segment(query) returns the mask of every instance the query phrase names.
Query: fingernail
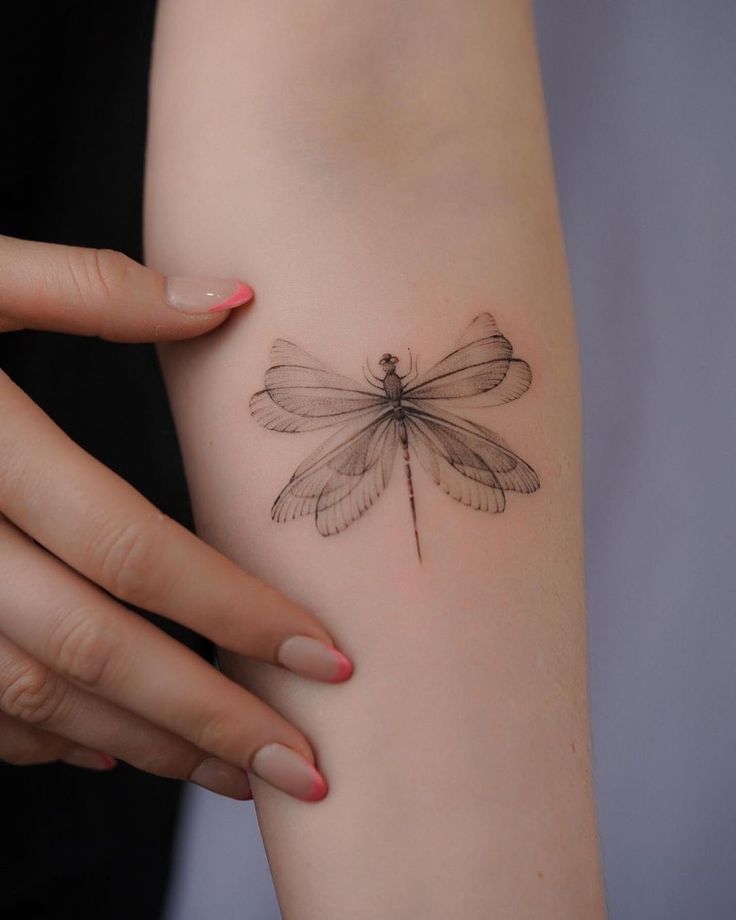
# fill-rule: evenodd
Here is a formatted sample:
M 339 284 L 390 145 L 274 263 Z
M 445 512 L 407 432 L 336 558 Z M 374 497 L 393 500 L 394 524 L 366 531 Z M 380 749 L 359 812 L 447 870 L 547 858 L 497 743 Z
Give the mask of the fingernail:
M 281 645 L 277 653 L 277 661 L 286 668 L 306 676 L 332 682 L 343 681 L 353 673 L 353 666 L 350 660 L 339 651 L 312 637 L 301 635 L 288 637 Z
M 327 792 L 327 784 L 317 769 L 295 751 L 279 743 L 269 743 L 258 750 L 252 759 L 250 768 L 254 774 L 280 790 L 305 801 L 316 801 L 324 798 Z
M 190 781 L 220 795 L 241 800 L 248 799 L 252 797 L 247 775 L 245 771 L 216 758 L 208 758 L 199 764 L 190 777 Z
M 102 771 L 111 769 L 117 765 L 117 760 L 109 755 L 83 748 L 77 748 L 68 753 L 62 760 L 66 763 L 73 766 L 88 769 Z
M 247 284 L 235 279 L 225 279 L 209 277 L 190 278 L 184 277 L 169 277 L 166 282 L 165 291 L 165 298 L 168 304 L 176 309 L 189 314 L 211 313 L 234 308 L 250 301 L 255 294 Z

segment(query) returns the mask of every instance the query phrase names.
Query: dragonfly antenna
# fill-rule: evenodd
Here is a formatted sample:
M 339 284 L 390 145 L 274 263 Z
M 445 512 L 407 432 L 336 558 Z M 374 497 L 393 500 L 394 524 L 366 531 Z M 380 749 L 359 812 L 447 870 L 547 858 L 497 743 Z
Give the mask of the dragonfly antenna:
M 410 368 L 406 375 L 401 379 L 405 381 L 405 386 L 417 379 L 418 373 L 418 354 L 415 360 L 410 348 L 408 347 L 410 358 Z M 415 376 L 411 377 L 412 371 L 413 371 Z
M 370 374 L 374 379 L 376 381 L 381 384 L 383 383 L 383 379 L 375 374 L 370 366 L 370 362 L 369 358 L 366 358 L 366 365 Z

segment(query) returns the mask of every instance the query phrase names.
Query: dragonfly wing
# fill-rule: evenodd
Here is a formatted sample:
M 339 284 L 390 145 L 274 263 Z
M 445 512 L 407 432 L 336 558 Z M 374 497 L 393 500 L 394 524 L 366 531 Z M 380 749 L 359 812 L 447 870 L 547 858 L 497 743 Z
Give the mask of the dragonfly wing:
M 386 486 L 390 478 L 398 442 L 395 424 L 390 411 L 364 425 L 351 424 L 342 428 L 324 443 L 299 466 L 274 503 L 272 510 L 272 519 L 281 522 L 309 514 L 314 514 L 317 529 L 325 536 L 340 532 L 360 517 L 374 502 Z
M 337 533 L 345 529 L 366 512 L 387 486 L 393 469 L 398 441 L 396 425 L 392 418 L 388 418 L 377 428 L 374 438 L 362 454 L 362 448 L 343 460 L 331 463 L 332 474 L 322 490 L 317 505 L 315 518 L 318 531 L 324 536 Z M 365 467 L 362 475 L 357 471 Z
M 431 427 L 424 421 L 407 416 L 406 420 L 411 450 L 418 458 L 421 465 L 436 484 L 454 499 L 477 510 L 499 512 L 505 509 L 505 494 L 493 472 L 471 451 L 464 444 L 435 437 Z
M 287 340 L 277 339 L 271 350 L 271 364 L 264 377 L 264 389 L 254 394 L 250 401 L 250 411 L 258 422 L 268 428 L 285 431 L 301 431 L 327 427 L 350 420 L 359 412 L 369 416 L 369 411 L 387 405 L 387 397 L 381 392 L 368 390 L 348 377 L 333 371 L 317 359 Z
M 360 419 L 365 423 L 385 411 L 386 404 L 383 399 L 374 404 L 327 416 L 312 416 L 299 414 L 284 407 L 274 400 L 269 390 L 261 390 L 254 394 L 248 402 L 251 414 L 262 426 L 271 430 L 287 432 L 300 432 L 325 428 L 351 420 Z
M 441 488 L 457 500 L 480 510 L 502 511 L 505 505 L 504 491 L 508 490 L 529 493 L 539 489 L 539 480 L 535 471 L 524 461 L 494 432 L 439 410 L 432 413 L 408 407 L 407 422 L 410 432 L 410 443 L 424 468 Z
M 527 390 L 531 382 L 531 370 L 527 362 L 512 357 L 512 344 L 501 334 L 493 317 L 488 313 L 482 313 L 472 321 L 453 350 L 440 361 L 422 374 L 404 390 L 404 397 L 416 400 L 452 400 L 455 405 L 481 407 L 496 406 L 519 397 Z

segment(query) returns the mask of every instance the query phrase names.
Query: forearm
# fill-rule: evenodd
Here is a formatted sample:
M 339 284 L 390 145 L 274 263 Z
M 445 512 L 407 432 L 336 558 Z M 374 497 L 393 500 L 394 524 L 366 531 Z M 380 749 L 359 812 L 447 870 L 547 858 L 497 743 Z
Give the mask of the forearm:
M 163 271 L 247 276 L 257 290 L 256 304 L 201 341 L 166 349 L 163 358 L 200 532 L 207 540 L 314 611 L 357 665 L 345 687 L 323 687 L 255 662 L 228 662 L 237 675 L 308 733 L 331 788 L 325 801 L 302 805 L 253 780 L 259 816 L 284 915 L 289 918 L 494 916 L 597 917 L 602 911 L 588 741 L 579 459 L 579 395 L 574 330 L 529 9 L 521 2 L 242 4 L 220 0 L 214 13 L 191 0 L 163 0 L 157 32 L 147 176 L 147 259 Z M 365 516 L 324 540 L 315 527 L 316 515 L 276 524 L 269 508 L 294 470 L 333 430 L 287 434 L 261 429 L 248 412 L 248 397 L 262 387 L 272 341 L 287 338 L 339 372 L 360 380 L 367 356 L 375 373 L 381 354 L 418 355 L 420 373 L 448 352 L 474 316 L 487 311 L 533 371 L 534 381 L 523 397 L 495 408 L 470 409 L 459 414 L 497 432 L 540 477 L 537 492 L 504 491 L 504 513 L 482 513 L 445 495 L 409 450 L 422 563 L 418 562 L 399 432 L 391 481 Z

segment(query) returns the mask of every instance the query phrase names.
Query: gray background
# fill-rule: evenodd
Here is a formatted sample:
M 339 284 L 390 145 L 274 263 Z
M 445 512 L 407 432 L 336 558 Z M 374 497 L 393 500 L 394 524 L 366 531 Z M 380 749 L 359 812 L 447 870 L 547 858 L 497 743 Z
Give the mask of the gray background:
M 587 551 L 593 727 L 604 861 L 611 920 L 731 920 L 736 917 L 736 796 L 733 789 L 736 778 L 736 620 L 734 616 L 736 523 L 736 183 L 736 2 L 732 0 L 539 0 L 536 11 L 559 189 L 575 295 L 582 364 L 585 434 Z M 277 920 L 279 916 L 252 805 L 236 805 L 194 789 L 189 796 L 167 920 Z

